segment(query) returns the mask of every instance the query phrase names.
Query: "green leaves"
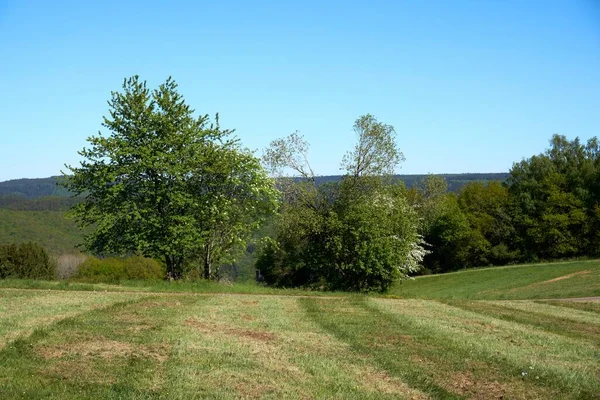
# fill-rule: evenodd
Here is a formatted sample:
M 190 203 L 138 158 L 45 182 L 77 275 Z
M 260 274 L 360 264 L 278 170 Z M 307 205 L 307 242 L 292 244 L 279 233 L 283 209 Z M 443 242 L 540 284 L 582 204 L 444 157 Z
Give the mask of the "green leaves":
M 354 127 L 359 139 L 354 152 L 348 153 L 343 163 L 348 173 L 340 183 L 317 186 L 307 156 L 308 145 L 297 132 L 285 138 L 271 142 L 270 148 L 265 151 L 263 159 L 274 174 L 284 174 L 287 169 L 299 175 L 299 179 L 278 179 L 284 195 L 276 228 L 276 239 L 265 241 L 256 265 L 268 283 L 281 286 L 306 286 L 336 290 L 367 291 L 384 291 L 395 281 L 416 270 L 424 255 L 421 240 L 417 232 L 417 217 L 406 201 L 404 188 L 389 181 L 387 177 L 403 158 L 395 143 L 394 127 L 380 123 L 370 114 L 356 120 Z
M 218 114 L 213 123 L 207 115 L 194 117 L 194 111 L 185 101 L 173 79 L 169 78 L 155 90 L 150 91 L 145 82 L 135 76 L 124 80 L 121 92 L 113 92 L 109 103 L 109 116 L 104 118 L 103 126 L 108 130 L 108 135 L 93 136 L 88 139 L 90 146 L 79 153 L 83 159 L 79 167 L 68 167 L 73 176 L 64 183 L 73 193 L 85 195 L 85 201 L 74 208 L 73 213 L 81 225 L 96 227 L 86 238 L 86 247 L 91 251 L 100 254 L 122 254 L 138 251 L 147 256 L 164 259 L 167 266 L 167 275 L 176 278 L 182 277 L 184 265 L 205 255 L 205 248 L 210 247 L 212 256 L 204 264 L 209 270 L 205 277 L 211 278 L 210 267 L 262 221 L 259 217 L 273 212 L 276 192 L 257 159 L 250 153 L 239 148 L 237 140 L 231 137 L 233 131 L 220 129 Z
M 585 255 L 596 256 L 600 254 L 600 243 L 597 232 L 600 225 L 595 209 L 600 203 L 600 155 L 597 137 L 591 139 L 584 145 L 577 138 L 569 142 L 564 136 L 554 135 L 550 141 L 551 147 L 544 153 L 514 164 L 508 180 L 508 187 L 516 228 L 523 239 L 520 243 L 523 251 L 530 258 L 561 258 Z
M 378 121 L 374 116 L 368 114 L 358 118 L 355 122 L 354 126 L 354 130 L 357 135 L 357 142 L 353 151 L 346 153 L 342 162 L 342 169 L 346 170 L 348 175 L 356 177 L 363 176 L 376 176 L 391 175 L 399 164 L 404 161 L 404 156 L 397 146 L 395 139 L 396 134 L 393 126 L 384 124 Z

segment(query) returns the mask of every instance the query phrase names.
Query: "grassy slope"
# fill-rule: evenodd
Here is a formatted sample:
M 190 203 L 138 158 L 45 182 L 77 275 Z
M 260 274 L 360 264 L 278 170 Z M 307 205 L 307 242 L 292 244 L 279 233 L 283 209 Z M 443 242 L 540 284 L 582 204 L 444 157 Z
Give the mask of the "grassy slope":
M 0 243 L 15 243 L 32 241 L 40 244 L 54 254 L 71 253 L 76 252 L 75 246 L 82 241 L 82 234 L 74 222 L 65 218 L 63 211 L 20 211 L 5 209 L 0 209 Z
M 542 299 L 568 297 L 577 297 L 600 296 L 600 260 L 528 265 L 459 271 L 461 272 L 419 277 L 413 280 L 401 282 L 395 285 L 389 293 L 392 295 L 408 298 L 453 299 Z
M 319 298 L 287 296 L 215 295 L 70 292 L 0 289 L 0 394 L 0 398 L 23 398 L 174 399 L 287 398 L 292 399 L 325 398 L 395 399 L 512 398 L 520 399 L 595 398 L 600 382 L 600 308 L 597 303 L 586 304 L 586 309 L 565 307 L 565 303 L 462 301 L 399 300 L 362 297 Z M 473 303 L 486 305 L 479 310 Z

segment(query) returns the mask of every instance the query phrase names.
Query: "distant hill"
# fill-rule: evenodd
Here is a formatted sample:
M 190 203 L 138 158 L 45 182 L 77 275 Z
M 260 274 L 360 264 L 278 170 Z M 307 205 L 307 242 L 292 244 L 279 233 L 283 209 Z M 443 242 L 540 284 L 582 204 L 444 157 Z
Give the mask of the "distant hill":
M 0 196 L 4 195 L 15 196 L 21 196 L 27 198 L 36 198 L 53 196 L 66 197 L 70 195 L 68 191 L 60 186 L 57 185 L 57 181 L 61 177 L 55 176 L 46 178 L 24 179 L 7 180 L 9 181 L 0 182 Z
M 35 179 L 19 179 L 0 182 L 0 244 L 7 243 L 16 243 L 32 241 L 41 244 L 53 254 L 73 253 L 77 251 L 75 246 L 82 242 L 82 234 L 75 222 L 65 217 L 65 211 L 77 202 L 77 199 L 73 199 L 68 191 L 56 184 L 59 177 L 54 177 Z
M 442 177 L 448 182 L 449 191 L 458 192 L 467 183 L 472 182 L 503 181 L 507 179 L 509 175 L 508 173 L 466 173 L 462 174 L 434 174 Z M 412 175 L 396 175 L 393 177 L 404 181 L 406 187 L 410 188 L 416 185 L 420 181 L 428 176 L 427 174 L 416 174 Z M 342 177 L 338 175 L 333 175 L 331 176 L 320 176 L 316 178 L 317 185 L 330 182 L 336 182 Z
M 35 199 L 45 197 L 69 197 L 70 193 L 65 189 L 57 185 L 57 180 L 61 178 L 53 175 L 53 177 L 33 179 L 19 179 L 0 182 L 0 202 L 8 196 L 13 198 L 12 202 L 15 203 L 14 196 L 23 197 L 29 199 Z M 458 192 L 466 183 L 474 181 L 503 181 L 508 177 L 509 173 L 467 173 L 463 174 L 438 174 L 445 179 L 448 183 L 450 191 Z M 403 180 L 408 188 L 412 187 L 418 182 L 428 175 L 395 175 L 395 178 Z M 319 176 L 316 180 L 318 184 L 337 181 L 342 177 L 338 175 L 331 175 L 329 176 Z M 56 199 L 48 202 L 57 202 Z
M 69 192 L 56 184 L 58 177 L 50 177 L 39 179 L 20 179 L 0 182 L 0 243 L 21 242 L 34 241 L 39 243 L 55 254 L 71 253 L 76 251 L 75 245 L 82 242 L 82 234 L 73 221 L 66 218 L 64 212 L 78 201 L 71 197 Z M 468 182 L 479 181 L 503 181 L 508 177 L 508 173 L 485 173 L 481 174 L 441 174 L 447 180 L 450 191 L 457 191 Z M 403 180 L 407 187 L 411 187 L 428 175 L 397 175 L 396 178 Z M 238 266 L 239 272 L 245 274 L 252 272 L 250 266 L 253 259 L 251 254 L 245 254 Z M 318 184 L 340 181 L 341 176 L 321 176 L 316 178 Z M 236 278 L 249 278 L 243 275 Z
M 0 195 L 0 209 L 7 209 L 19 211 L 65 211 L 69 209 L 79 201 L 77 198 L 60 196 L 53 196 L 34 198 L 28 198 L 21 195 Z

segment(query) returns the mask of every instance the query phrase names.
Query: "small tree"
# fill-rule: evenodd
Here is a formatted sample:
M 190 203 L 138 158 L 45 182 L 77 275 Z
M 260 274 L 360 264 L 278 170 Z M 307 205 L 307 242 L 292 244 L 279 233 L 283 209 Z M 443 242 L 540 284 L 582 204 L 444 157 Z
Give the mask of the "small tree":
M 385 291 L 392 282 L 416 270 L 424 254 L 417 231 L 416 216 L 405 200 L 403 184 L 394 184 L 388 179 L 403 158 L 396 144 L 393 127 L 380 123 L 370 114 L 356 120 L 354 128 L 358 135 L 358 142 L 354 150 L 345 156 L 341 167 L 348 172 L 340 183 L 317 186 L 307 158 L 308 145 L 297 133 L 273 142 L 263 158 L 272 170 L 279 174 L 287 168 L 300 175 L 297 179 L 283 179 L 284 198 L 277 227 L 277 237 L 266 241 L 256 267 L 263 272 L 267 283 L 284 286 L 314 286 L 337 290 L 370 291 Z
M 164 259 L 168 276 L 177 279 L 182 276 L 185 263 L 201 256 L 209 260 L 207 277 L 211 276 L 211 266 L 230 250 L 233 242 L 238 242 L 266 215 L 273 212 L 275 191 L 272 182 L 252 155 L 240 149 L 238 141 L 231 137 L 232 131 L 220 129 L 218 114 L 213 123 L 207 115 L 195 117 L 194 112 L 177 91 L 177 84 L 171 78 L 151 92 L 138 76 L 124 80 L 121 92 L 113 92 L 109 105 L 109 117 L 105 117 L 103 125 L 110 132 L 108 136 L 99 135 L 88 138 L 91 147 L 78 152 L 84 158 L 79 167 L 67 166 L 72 175 L 65 178 L 64 185 L 73 193 L 84 196 L 84 201 L 74 207 L 73 214 L 81 226 L 94 226 L 93 231 L 85 237 L 85 248 L 95 253 L 121 254 L 139 252 L 146 256 Z M 211 240 L 216 236 L 228 239 L 219 241 Z M 245 194 L 240 202 L 235 196 Z M 253 223 L 247 223 L 247 217 L 253 218 Z
M 355 122 L 353 128 L 357 136 L 357 142 L 353 150 L 347 153 L 344 157 L 342 163 L 342 169 L 345 169 L 348 176 L 358 177 L 363 176 L 383 176 L 393 174 L 400 163 L 404 161 L 404 157 L 397 145 L 395 138 L 396 133 L 393 126 L 381 123 L 372 115 L 368 114 L 358 118 Z

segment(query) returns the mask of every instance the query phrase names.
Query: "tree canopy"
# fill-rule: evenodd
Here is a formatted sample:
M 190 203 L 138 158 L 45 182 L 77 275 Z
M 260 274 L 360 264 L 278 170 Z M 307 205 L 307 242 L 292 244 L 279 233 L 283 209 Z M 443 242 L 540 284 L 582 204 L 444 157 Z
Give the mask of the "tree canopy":
M 272 181 L 252 154 L 239 146 L 231 131 L 220 127 L 218 114 L 213 121 L 206 115 L 194 116 L 194 111 L 185 101 L 173 79 L 169 78 L 157 88 L 151 91 L 145 82 L 135 76 L 124 80 L 121 92 L 113 92 L 109 103 L 109 114 L 102 125 L 110 134 L 88 137 L 89 147 L 79 152 L 83 159 L 78 167 L 67 166 L 71 174 L 63 183 L 73 194 L 84 196 L 84 201 L 75 206 L 72 213 L 82 226 L 93 226 L 94 230 L 85 237 L 85 247 L 96 254 L 118 254 L 139 252 L 146 256 L 164 259 L 169 277 L 180 278 L 187 263 L 201 260 L 205 277 L 210 278 L 213 274 L 212 265 L 225 255 L 268 215 L 275 211 L 276 191 Z
M 299 179 L 280 179 L 284 195 L 279 217 L 277 221 L 275 238 L 267 238 L 256 265 L 268 283 L 281 286 L 304 286 L 353 291 L 385 291 L 395 280 L 403 278 L 417 270 L 424 254 L 417 228 L 416 215 L 406 200 L 402 182 L 394 182 L 389 178 L 403 158 L 397 146 L 393 127 L 380 123 L 372 115 L 365 115 L 356 120 L 354 128 L 358 135 L 356 147 L 343 158 L 342 167 L 348 172 L 339 183 L 317 185 L 313 171 L 308 161 L 308 145 L 298 133 L 272 142 L 263 159 L 276 174 L 288 169 L 299 175 Z

